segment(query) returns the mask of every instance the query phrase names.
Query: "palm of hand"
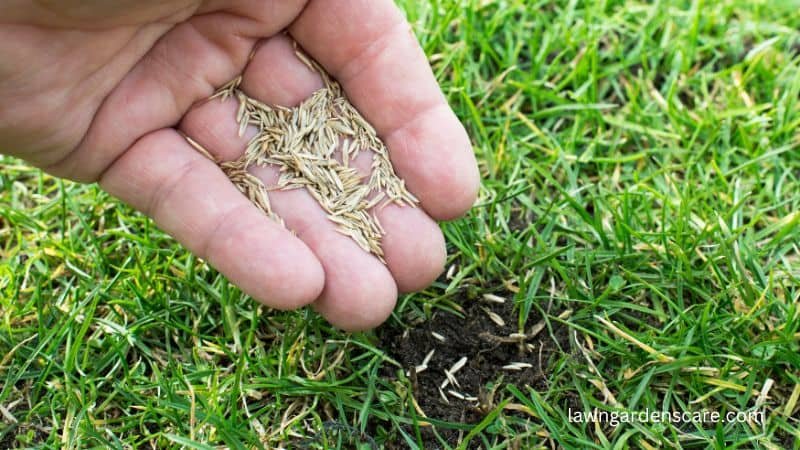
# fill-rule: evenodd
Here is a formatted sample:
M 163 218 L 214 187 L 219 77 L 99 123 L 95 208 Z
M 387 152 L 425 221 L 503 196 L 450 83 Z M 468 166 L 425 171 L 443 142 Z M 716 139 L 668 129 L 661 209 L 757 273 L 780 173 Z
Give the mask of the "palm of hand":
M 472 204 L 477 186 L 477 170 L 465 132 L 446 103 L 409 28 L 390 0 L 247 0 L 228 2 L 186 0 L 182 2 L 140 4 L 109 22 L 102 11 L 63 9 L 84 17 L 65 19 L 59 11 L 35 13 L 33 20 L 7 6 L 0 7 L 0 16 L 12 18 L 0 26 L 0 62 L 0 125 L 0 149 L 15 154 L 56 175 L 83 181 L 98 181 L 104 189 L 153 217 L 156 223 L 254 297 L 276 308 L 294 308 L 311 302 L 333 324 L 350 330 L 376 326 L 391 312 L 398 290 L 409 291 L 427 286 L 443 269 L 444 240 L 434 220 L 457 217 Z M 341 82 L 353 102 L 374 125 L 389 147 L 396 169 L 420 200 L 423 210 L 388 206 L 377 213 L 387 233 L 384 239 L 385 266 L 336 231 L 310 196 L 302 191 L 273 192 L 269 198 L 294 235 L 269 220 L 244 198 L 214 164 L 197 153 L 179 135 L 184 132 L 224 161 L 237 158 L 244 150 L 248 136 L 238 136 L 234 101 L 203 102 L 215 89 L 241 73 L 246 94 L 270 104 L 295 105 L 320 86 L 320 79 L 296 58 L 288 38 L 280 33 L 286 27 L 291 35 Z M 275 176 L 267 167 L 256 174 L 268 182 Z

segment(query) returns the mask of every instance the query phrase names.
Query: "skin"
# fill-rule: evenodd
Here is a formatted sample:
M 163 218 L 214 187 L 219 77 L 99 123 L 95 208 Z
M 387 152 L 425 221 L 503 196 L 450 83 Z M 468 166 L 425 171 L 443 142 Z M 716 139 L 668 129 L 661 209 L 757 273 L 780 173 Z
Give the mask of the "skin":
M 257 300 L 277 309 L 294 309 L 310 304 L 334 325 L 346 330 L 364 330 L 378 325 L 390 315 L 398 293 L 424 288 L 442 272 L 445 256 L 444 239 L 435 221 L 457 218 L 473 204 L 479 184 L 477 166 L 465 130 L 445 101 L 424 55 L 405 20 L 391 0 L 116 0 L 7 0 L 0 7 L 0 151 L 22 158 L 54 175 L 82 182 L 97 182 L 103 189 L 153 218 L 159 226 Z M 387 233 L 384 239 L 386 266 L 335 230 L 313 198 L 301 190 L 269 193 L 274 208 L 294 234 L 266 218 L 235 188 L 214 163 L 200 155 L 180 135 L 190 136 L 222 160 L 233 160 L 243 152 L 251 129 L 240 138 L 235 118 L 236 101 L 205 101 L 216 89 L 239 74 L 243 74 L 242 89 L 250 96 L 271 104 L 296 105 L 321 86 L 320 78 L 297 59 L 285 31 L 343 85 L 349 99 L 376 128 L 388 147 L 397 172 L 421 201 L 420 209 L 391 206 L 376 212 Z M 275 168 L 266 167 L 254 170 L 268 185 L 275 179 Z M 358 163 L 369 167 L 366 153 Z

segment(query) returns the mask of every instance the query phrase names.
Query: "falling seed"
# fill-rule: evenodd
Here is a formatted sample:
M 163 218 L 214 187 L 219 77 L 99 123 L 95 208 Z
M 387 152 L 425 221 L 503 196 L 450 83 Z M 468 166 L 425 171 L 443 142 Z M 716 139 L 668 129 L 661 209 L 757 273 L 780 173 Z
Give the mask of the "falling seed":
M 446 279 L 450 280 L 453 279 L 454 274 L 456 269 L 456 265 L 454 263 L 452 266 L 451 264 L 446 273 Z
M 483 295 L 483 299 L 488 302 L 496 303 L 500 304 L 504 304 L 506 300 L 505 298 L 492 294 L 488 293 Z

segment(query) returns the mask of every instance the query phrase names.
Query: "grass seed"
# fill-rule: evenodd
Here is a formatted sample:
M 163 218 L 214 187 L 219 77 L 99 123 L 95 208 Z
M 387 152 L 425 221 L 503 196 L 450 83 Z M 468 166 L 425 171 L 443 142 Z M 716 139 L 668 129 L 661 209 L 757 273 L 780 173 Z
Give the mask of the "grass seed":
M 223 86 L 212 98 L 234 98 L 239 102 L 235 118 L 239 126 L 238 132 L 241 137 L 250 124 L 257 129 L 256 135 L 250 140 L 244 154 L 238 160 L 219 164 L 224 172 L 251 201 L 270 217 L 279 220 L 270 207 L 267 187 L 248 171 L 251 167 L 273 165 L 281 172 L 277 186 L 279 190 L 306 189 L 325 211 L 329 219 L 340 233 L 351 238 L 360 247 L 384 262 L 381 241 L 386 233 L 374 213 L 387 202 L 415 207 L 419 201 L 406 189 L 404 181 L 396 175 L 386 147 L 375 130 L 346 98 L 340 85 L 329 76 L 320 66 L 294 45 L 296 55 L 311 70 L 319 74 L 324 86 L 295 108 L 269 105 L 249 97 L 239 89 L 241 76 Z M 350 164 L 362 151 L 370 151 L 372 155 L 371 174 L 363 178 Z M 341 149 L 342 161 L 335 159 L 336 149 Z M 202 148 L 196 142 L 186 139 L 196 148 Z

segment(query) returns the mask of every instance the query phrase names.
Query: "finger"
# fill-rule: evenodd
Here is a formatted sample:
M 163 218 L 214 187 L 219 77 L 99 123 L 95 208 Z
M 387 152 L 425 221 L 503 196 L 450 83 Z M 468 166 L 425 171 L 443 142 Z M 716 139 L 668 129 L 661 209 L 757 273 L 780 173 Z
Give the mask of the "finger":
M 421 210 L 395 205 L 388 205 L 384 208 L 376 208 L 375 213 L 387 233 L 382 242 L 386 262 L 400 290 L 406 292 L 424 288 L 433 281 L 444 268 L 445 248 L 443 236 L 436 223 Z M 322 86 L 321 78 L 298 59 L 290 39 L 284 36 L 275 36 L 262 44 L 255 53 L 243 76 L 242 88 L 250 95 L 267 103 L 291 106 L 299 104 Z M 370 174 L 373 152 L 360 152 L 360 158 L 352 163 L 366 176 Z
M 386 233 L 382 238 L 382 247 L 384 251 L 384 258 L 401 292 L 411 292 L 423 289 L 432 283 L 443 272 L 446 255 L 444 238 L 437 224 L 421 208 L 411 208 L 393 203 L 389 203 L 384 206 L 379 205 L 372 208 L 370 212 L 375 215 Z M 372 169 L 373 152 L 360 152 L 356 158 L 350 161 L 350 166 L 356 168 L 365 181 L 367 181 Z
M 131 39 L 129 45 L 123 48 L 112 62 L 85 81 L 84 85 L 108 94 L 94 113 L 94 117 L 81 142 L 62 160 L 46 168 L 51 173 L 70 176 L 81 181 L 95 181 L 113 161 L 147 133 L 176 125 L 191 105 L 211 94 L 215 88 L 233 78 L 243 70 L 254 45 L 262 36 L 268 36 L 281 30 L 297 15 L 304 5 L 304 0 L 242 0 L 237 2 L 217 1 L 204 6 L 203 13 L 186 19 L 176 17 L 177 25 L 159 23 L 142 29 L 148 31 L 148 39 Z M 161 34 L 153 33 L 151 28 L 159 29 Z
M 403 16 L 391 0 L 312 0 L 289 29 L 294 38 L 341 83 L 356 107 L 375 127 L 389 148 L 394 165 L 411 190 L 421 201 L 424 208 L 433 218 L 450 219 L 459 216 L 471 207 L 475 199 L 479 181 L 477 167 L 468 136 L 441 93 L 423 52 Z
M 404 291 L 417 290 L 431 283 L 442 270 L 445 256 L 444 241 L 438 226 L 421 210 L 390 205 L 376 213 L 387 233 L 383 240 L 383 247 L 387 264 L 399 288 Z M 320 78 L 296 58 L 289 40 L 283 37 L 276 37 L 267 41 L 258 49 L 245 74 L 243 85 L 250 95 L 269 103 L 287 105 L 297 105 L 322 85 Z M 237 101 L 230 99 L 224 103 L 217 100 L 205 103 L 192 109 L 181 123 L 181 129 L 204 146 L 222 160 L 232 160 L 240 156 L 253 132 L 249 127 L 244 137 L 238 137 L 238 126 L 233 120 L 237 107 Z M 350 295 L 347 276 L 334 277 L 326 271 L 326 282 L 330 283 L 332 279 L 344 280 L 342 288 L 326 289 L 325 297 L 318 306 L 331 320 L 336 311 L 332 309 L 336 304 L 346 319 L 354 311 L 362 311 L 364 307 L 355 307 L 369 296 L 363 295 L 361 300 Z M 388 306 L 394 302 L 394 295 L 386 308 L 365 307 L 373 311 L 373 317 L 358 319 L 363 323 L 379 323 L 389 311 Z M 270 198 L 276 213 L 281 207 L 280 192 L 272 192 Z M 367 159 L 361 163 L 354 161 L 354 165 L 361 165 L 367 171 L 371 162 L 369 153 L 363 152 L 360 157 Z M 336 290 L 349 291 L 341 297 L 345 299 L 342 303 L 334 299 Z M 301 213 L 297 219 L 283 217 L 293 230 L 292 222 L 311 215 Z M 325 218 L 320 218 L 319 222 L 329 231 L 332 224 Z M 321 209 L 314 203 L 316 214 L 321 214 Z M 353 268 L 349 263 L 335 268 Z M 220 120 L 220 117 L 230 117 L 230 120 Z M 364 253 L 358 247 L 354 253 Z M 344 237 L 336 233 L 338 239 Z
M 309 193 L 301 188 L 283 191 L 270 191 L 270 201 L 273 209 L 300 238 L 312 249 L 321 263 L 325 272 L 325 286 L 321 295 L 313 304 L 315 309 L 334 325 L 348 331 L 356 331 L 374 328 L 386 320 L 395 306 L 397 295 L 395 282 L 386 267 L 372 255 L 365 252 L 350 238 L 336 231 L 334 224 L 328 220 L 326 214 Z M 274 167 L 255 167 L 251 170 L 269 187 L 277 186 L 278 169 Z
M 382 243 L 386 263 L 400 291 L 409 292 L 421 289 L 429 285 L 443 270 L 445 255 L 445 246 L 443 237 L 437 225 L 420 209 L 389 204 L 382 208 L 375 208 L 374 212 L 387 233 L 383 238 Z M 237 135 L 239 127 L 233 119 L 238 108 L 237 101 L 230 98 L 224 101 L 214 100 L 195 106 L 185 117 L 180 126 L 181 130 L 202 146 L 220 161 L 231 161 L 239 158 L 256 131 L 253 127 L 248 127 L 242 136 Z M 274 96 L 283 96 L 286 105 L 297 104 L 308 91 L 300 92 L 296 87 L 275 91 Z M 351 164 L 365 175 L 369 173 L 371 162 L 371 154 L 363 151 Z M 311 90 L 318 85 L 318 77 L 306 84 Z M 268 98 L 273 95 L 272 90 L 257 89 Z M 271 77 L 271 71 L 264 71 L 264 77 Z M 291 67 L 295 70 L 306 67 Z M 270 199 L 277 193 L 271 192 Z M 296 80 L 303 80 L 299 74 Z M 261 60 L 259 55 L 254 61 Z M 259 68 L 258 63 L 252 67 Z
M 144 136 L 106 171 L 99 183 L 107 191 L 152 217 L 158 226 L 174 237 L 196 255 L 206 260 L 246 293 L 272 307 L 283 309 L 292 309 L 308 304 L 318 297 L 324 285 L 324 273 L 318 260 L 305 244 L 278 224 L 270 220 L 239 192 L 214 163 L 199 154 L 174 129 L 164 129 Z
M 273 212 L 282 218 L 289 229 L 293 230 L 313 251 L 321 263 L 325 273 L 325 287 L 313 306 L 331 323 L 342 329 L 353 331 L 375 327 L 387 318 L 394 306 L 398 291 L 390 273 L 375 257 L 365 252 L 351 239 L 337 232 L 333 223 L 328 220 L 323 210 L 305 189 L 284 190 L 270 190 L 269 199 Z M 238 107 L 234 99 L 223 101 L 213 100 L 197 106 L 188 113 L 181 124 L 181 130 L 206 149 L 219 160 L 228 161 L 238 158 L 244 151 L 255 130 L 251 127 L 240 137 L 234 117 Z M 259 167 L 251 169 L 268 187 L 275 184 L 277 169 Z

